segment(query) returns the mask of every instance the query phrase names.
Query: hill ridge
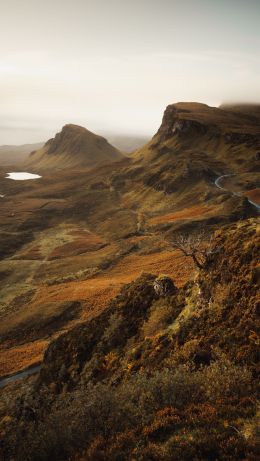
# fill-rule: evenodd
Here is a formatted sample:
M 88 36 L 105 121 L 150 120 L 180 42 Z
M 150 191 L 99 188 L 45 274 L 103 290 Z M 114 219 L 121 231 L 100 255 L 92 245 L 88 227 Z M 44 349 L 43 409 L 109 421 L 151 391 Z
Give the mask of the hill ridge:
M 113 146 L 103 137 L 93 133 L 84 127 L 73 124 L 65 124 L 59 132 L 45 143 L 42 149 L 32 152 L 26 162 L 27 166 L 40 169 L 59 168 L 92 167 L 102 163 L 114 162 L 123 158 L 123 154 Z

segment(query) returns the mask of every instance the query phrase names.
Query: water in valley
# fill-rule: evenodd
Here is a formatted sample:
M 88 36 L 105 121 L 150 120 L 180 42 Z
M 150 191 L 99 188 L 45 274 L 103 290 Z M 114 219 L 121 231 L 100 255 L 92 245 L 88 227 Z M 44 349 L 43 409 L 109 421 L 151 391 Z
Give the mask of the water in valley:
M 42 177 L 39 175 L 26 172 L 10 172 L 9 174 L 8 172 L 6 178 L 14 180 L 24 180 L 37 179 Z

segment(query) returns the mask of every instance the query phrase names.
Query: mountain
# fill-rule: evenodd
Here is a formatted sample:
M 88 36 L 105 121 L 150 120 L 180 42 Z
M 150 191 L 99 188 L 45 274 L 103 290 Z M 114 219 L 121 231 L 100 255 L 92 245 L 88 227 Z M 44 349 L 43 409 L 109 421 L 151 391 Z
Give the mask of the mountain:
M 32 151 L 35 150 L 41 149 L 44 143 L 37 143 L 35 144 L 13 145 L 6 145 L 0 146 L 0 165 L 2 166 L 13 165 L 19 165 L 23 163 L 27 158 Z
M 204 159 L 207 163 L 207 156 L 214 160 L 223 162 L 223 166 L 239 169 L 244 168 L 250 168 L 253 170 L 257 165 L 256 152 L 260 151 L 260 106 L 224 106 L 217 108 L 198 103 L 176 103 L 168 106 L 165 111 L 161 125 L 158 131 L 146 147 L 140 149 L 136 155 L 140 158 L 147 159 L 147 161 L 159 160 L 159 156 L 168 159 L 167 155 L 172 154 L 170 159 L 174 161 L 175 156 L 184 157 L 191 162 L 200 154 L 204 154 Z
M 173 211 L 186 210 L 184 215 L 188 216 L 195 211 L 198 218 L 204 214 L 206 218 L 216 222 L 220 217 L 229 220 L 232 216 L 251 215 L 251 203 L 244 198 L 251 195 L 259 198 L 260 125 L 257 106 L 235 109 L 233 107 L 217 108 L 198 103 L 176 103 L 168 106 L 164 113 L 161 125 L 152 139 L 144 146 L 133 154 L 133 161 L 124 170 L 114 173 L 113 182 L 115 187 L 124 188 L 125 193 L 134 181 L 135 185 L 131 187 L 131 198 L 133 204 L 141 199 L 141 207 L 144 213 L 149 212 L 153 217 L 154 222 L 173 227 L 176 216 Z
M 106 139 L 91 132 L 83 127 L 71 124 L 67 124 L 62 128 L 61 132 L 57 133 L 54 138 L 48 140 L 42 148 L 31 153 L 25 164 L 28 167 L 39 170 L 56 168 L 61 169 L 67 168 L 90 167 L 103 163 L 115 162 L 123 158 L 123 154 L 113 146 L 108 143 Z

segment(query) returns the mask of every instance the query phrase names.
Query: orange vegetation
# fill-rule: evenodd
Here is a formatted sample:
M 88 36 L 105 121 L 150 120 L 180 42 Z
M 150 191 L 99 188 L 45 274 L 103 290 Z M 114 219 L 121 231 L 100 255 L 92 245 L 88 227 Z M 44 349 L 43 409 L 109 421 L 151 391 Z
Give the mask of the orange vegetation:
M 216 207 L 204 205 L 196 205 L 189 208 L 186 208 L 176 212 L 158 216 L 156 216 L 150 219 L 149 222 L 152 225 L 160 224 L 161 223 L 170 222 L 187 219 L 192 219 L 195 217 L 200 217 L 209 214 L 213 211 L 216 212 Z
M 177 286 L 182 286 L 192 275 L 194 267 L 191 259 L 184 256 L 177 250 L 173 251 L 164 251 L 147 255 L 129 255 L 120 261 L 111 269 L 93 278 L 81 281 L 76 281 L 50 286 L 40 286 L 32 303 L 28 305 L 26 310 L 37 315 L 37 311 L 43 300 L 46 302 L 81 301 L 83 309 L 80 319 L 71 322 L 64 330 L 71 327 L 77 322 L 86 320 L 102 311 L 107 305 L 110 300 L 118 294 L 122 285 L 130 282 L 134 280 L 143 272 L 149 272 L 155 274 L 165 273 L 171 276 L 174 280 Z M 54 338 L 51 337 L 46 340 L 41 340 L 32 342 L 19 346 L 0 350 L 1 361 L 0 372 L 0 376 L 16 372 L 42 360 L 44 352 L 48 344 Z M 62 332 L 60 331 L 54 335 L 57 336 Z
M 43 354 L 49 342 L 45 340 L 39 340 L 37 341 L 14 347 L 8 349 L 4 349 L 0 350 L 1 355 L 0 368 L 0 376 L 8 375 L 21 370 L 32 365 L 42 361 Z
M 48 259 L 50 260 L 55 259 L 63 258 L 78 255 L 87 252 L 94 251 L 100 248 L 100 246 L 104 244 L 104 240 L 103 240 L 97 235 L 90 232 L 84 231 L 78 232 L 80 231 L 73 231 L 68 234 L 76 237 L 74 241 L 66 243 L 62 245 L 55 248 L 51 253 Z
M 259 204 L 260 204 L 260 188 L 256 188 L 258 189 L 253 189 L 249 191 L 248 191 L 244 194 L 251 200 Z
M 174 280 L 177 286 L 183 285 L 190 277 L 192 273 L 193 267 L 192 261 L 188 258 L 184 257 L 179 251 L 166 251 L 147 255 L 131 255 L 127 256 L 119 262 L 111 269 L 101 275 L 82 281 L 77 281 L 51 286 L 41 286 L 34 301 L 36 303 L 43 299 L 47 302 L 56 301 L 71 301 L 76 300 L 85 301 L 85 305 L 89 308 L 102 310 L 110 299 L 119 291 L 121 285 L 129 282 L 135 279 L 143 272 L 150 272 L 156 274 L 165 273 L 171 276 Z

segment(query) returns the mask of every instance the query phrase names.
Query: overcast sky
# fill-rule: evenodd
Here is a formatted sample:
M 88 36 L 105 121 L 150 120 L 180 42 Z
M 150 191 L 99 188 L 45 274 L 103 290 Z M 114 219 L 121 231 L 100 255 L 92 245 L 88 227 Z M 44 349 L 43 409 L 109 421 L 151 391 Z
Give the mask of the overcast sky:
M 0 8 L 0 89 L 1 93 L 0 116 L 0 144 L 15 144 L 45 140 L 59 130 L 64 123 L 77 123 L 99 133 L 108 132 L 151 135 L 158 129 L 165 105 L 179 101 L 201 101 L 215 106 L 224 101 L 260 102 L 260 0 L 43 0 L 2 0 Z

